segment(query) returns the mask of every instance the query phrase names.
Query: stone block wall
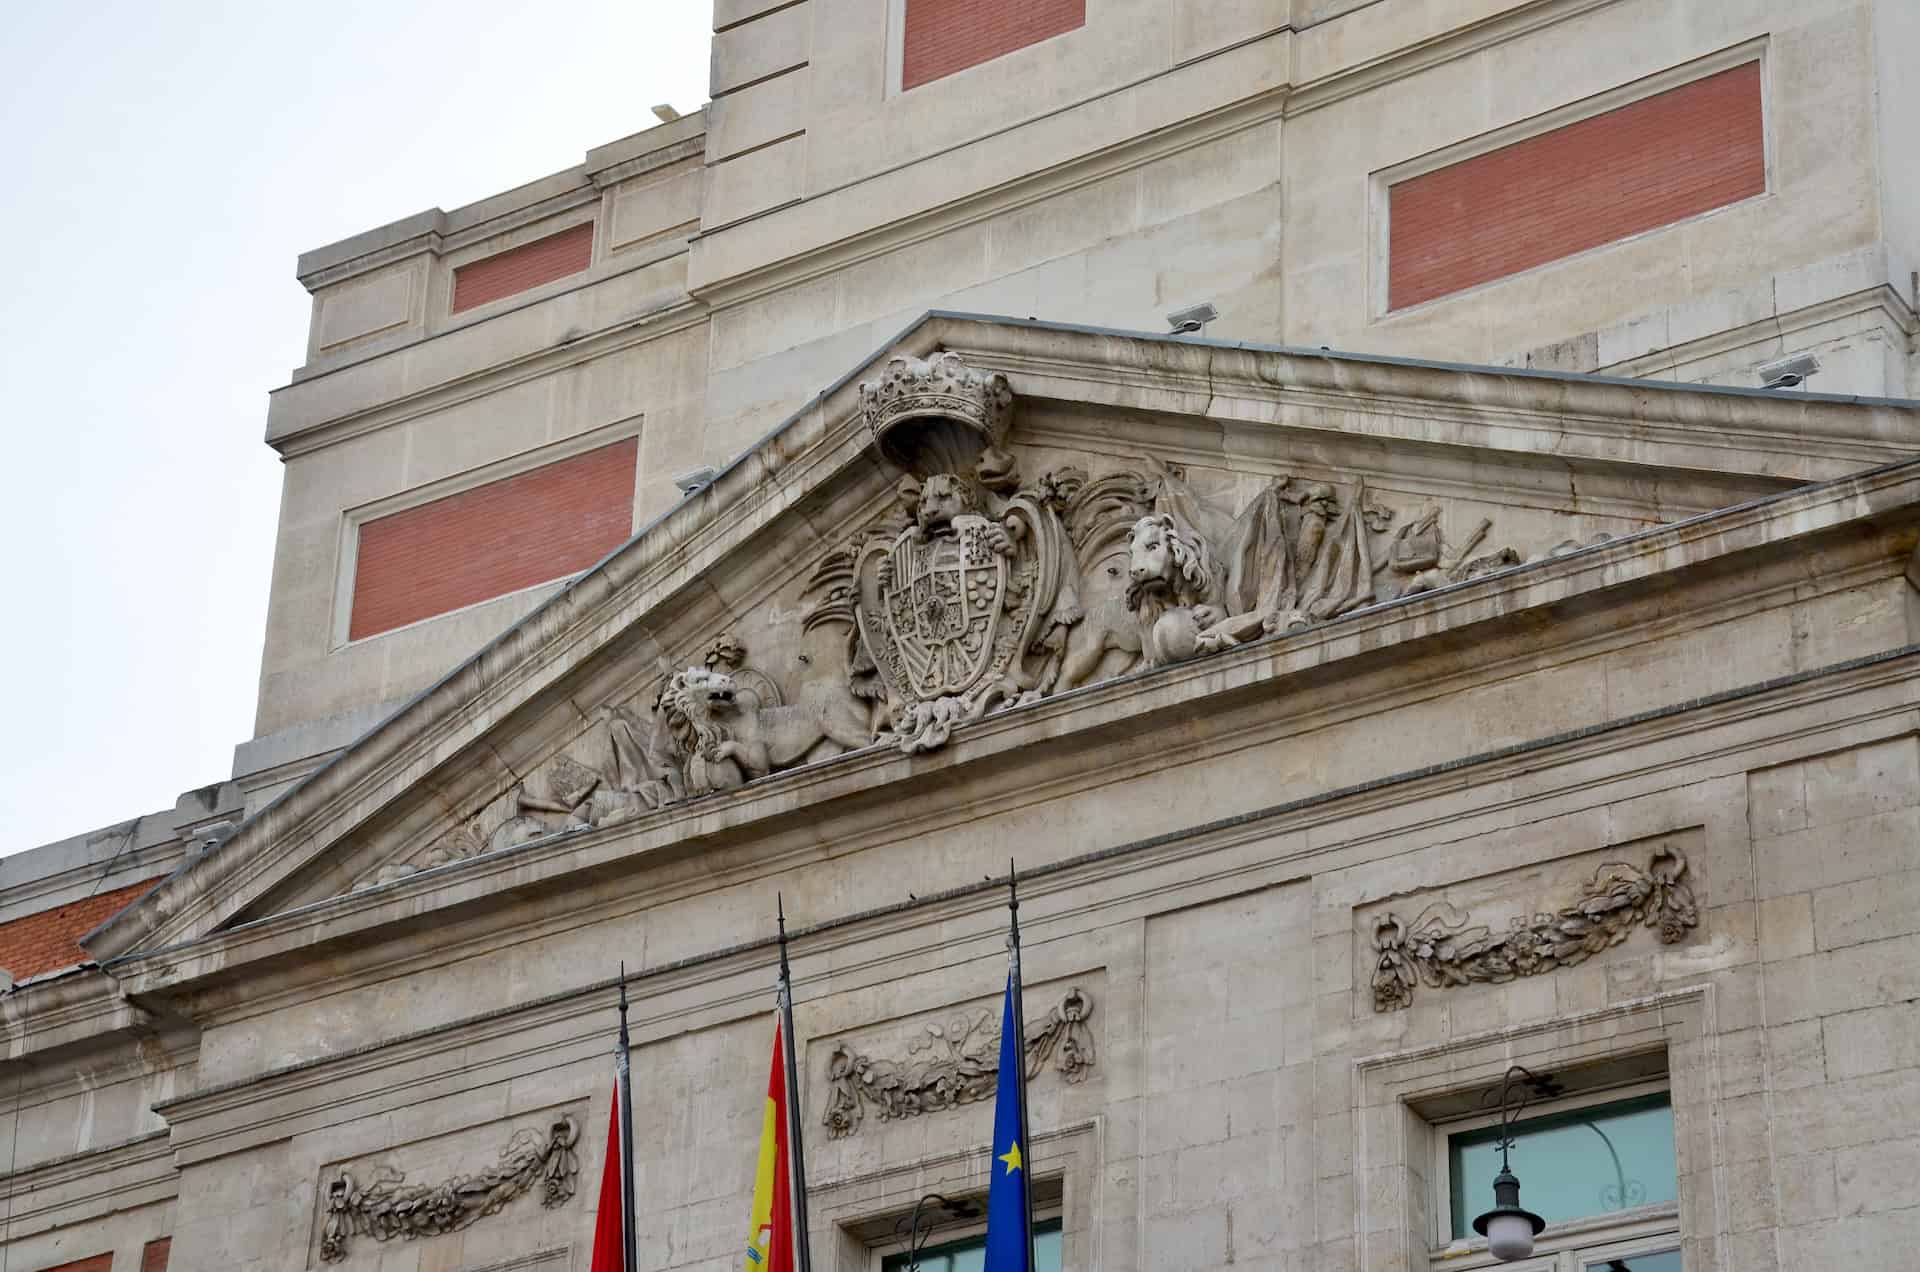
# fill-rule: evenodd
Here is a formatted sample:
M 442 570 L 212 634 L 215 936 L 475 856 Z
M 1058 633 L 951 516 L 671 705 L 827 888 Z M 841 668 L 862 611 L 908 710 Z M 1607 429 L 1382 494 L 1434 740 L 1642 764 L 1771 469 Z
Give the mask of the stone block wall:
M 205 1036 L 201 1091 L 164 1104 L 183 1172 L 175 1242 L 189 1266 L 277 1267 L 312 1259 L 331 1178 L 395 1169 L 426 1182 L 487 1167 L 505 1131 L 578 1110 L 580 1179 L 597 1180 L 608 1104 L 611 991 L 578 988 L 616 953 L 643 948 L 651 972 L 633 987 L 641 1240 L 662 1268 L 718 1270 L 739 1258 L 771 1031 L 768 951 L 736 949 L 764 929 L 776 892 L 802 930 L 793 950 L 816 1267 L 871 1272 L 922 1192 L 984 1193 L 992 1100 L 899 1102 L 916 1066 L 980 1051 L 1005 965 L 1003 895 L 991 886 L 942 895 L 1020 853 L 1029 1022 L 1047 1022 L 1077 996 L 1085 1062 L 1038 1064 L 1029 1085 L 1043 1213 L 1062 1217 L 1071 1269 L 1480 1269 L 1486 1257 L 1441 1231 L 1440 1136 L 1515 1063 L 1594 1091 L 1630 1081 L 1671 1092 L 1679 1204 L 1647 1208 L 1614 1235 L 1682 1248 L 1688 1272 L 1896 1265 L 1920 1210 L 1908 1169 L 1920 1131 L 1912 877 L 1920 769 L 1906 661 L 1846 662 L 1909 639 L 1891 558 L 1871 567 L 1815 555 L 1790 587 L 1750 570 L 1739 587 L 1694 595 L 1681 621 L 1654 593 L 1628 597 L 1525 654 L 1499 642 L 1345 670 L 1336 682 L 1283 694 L 1244 689 L 1201 714 L 1130 716 L 1132 736 L 1089 751 L 1056 742 L 905 787 L 902 798 L 823 809 L 651 865 L 642 853 L 569 884 L 514 887 L 513 941 L 487 923 L 404 930 L 297 1002 L 227 1005 Z M 1433 914 L 1498 935 L 1577 905 L 1602 880 L 1657 878 L 1682 885 L 1672 929 L 1637 910 L 1610 943 L 1520 975 L 1414 981 L 1404 1004 L 1382 1000 L 1382 921 Z M 343 1269 L 579 1265 L 593 1224 L 591 1188 L 550 1211 L 528 1196 L 454 1234 L 355 1243 Z M 1632 721 L 1571 736 L 1568 724 Z M 1595 1240 L 1593 1225 L 1548 1240 Z

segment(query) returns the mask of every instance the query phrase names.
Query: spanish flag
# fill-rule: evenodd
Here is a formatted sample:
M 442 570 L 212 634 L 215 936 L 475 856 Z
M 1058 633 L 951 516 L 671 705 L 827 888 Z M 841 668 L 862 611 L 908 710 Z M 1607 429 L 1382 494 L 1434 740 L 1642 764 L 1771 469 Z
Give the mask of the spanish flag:
M 796 1272 L 795 1256 L 788 1100 L 781 1028 L 776 1024 L 767 1096 L 765 1102 L 751 1221 L 743 1264 L 744 1272 Z

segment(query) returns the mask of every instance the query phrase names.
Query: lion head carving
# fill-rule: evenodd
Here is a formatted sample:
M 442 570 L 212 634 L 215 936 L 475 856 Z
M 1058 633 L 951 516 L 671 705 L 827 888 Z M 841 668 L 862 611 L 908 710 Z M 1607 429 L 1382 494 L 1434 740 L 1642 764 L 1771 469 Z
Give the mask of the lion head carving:
M 978 501 L 973 490 L 960 478 L 951 474 L 937 474 L 926 479 L 920 490 L 916 510 L 916 525 L 922 535 L 937 534 L 946 530 L 958 516 L 979 513 Z
M 1219 571 L 1207 542 L 1167 513 L 1144 516 L 1134 523 L 1128 542 L 1129 582 L 1127 604 L 1136 608 L 1145 597 L 1155 597 L 1172 606 L 1188 606 L 1210 601 L 1218 589 Z
M 660 708 L 665 713 L 675 746 L 687 757 L 699 755 L 713 744 L 729 740 L 732 735 L 720 718 L 735 710 L 737 687 L 731 675 L 705 667 L 688 667 L 669 678 L 660 696 Z

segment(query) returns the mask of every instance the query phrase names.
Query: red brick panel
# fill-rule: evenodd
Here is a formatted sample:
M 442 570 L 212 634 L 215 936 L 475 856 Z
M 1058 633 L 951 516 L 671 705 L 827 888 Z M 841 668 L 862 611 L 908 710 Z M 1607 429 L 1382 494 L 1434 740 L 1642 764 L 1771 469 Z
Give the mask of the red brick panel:
M 166 1272 L 170 1254 L 170 1236 L 148 1242 L 143 1249 L 140 1272 Z
M 1086 0 L 907 0 L 904 32 L 903 89 L 910 89 L 1079 27 L 1085 24 Z
M 111 1252 L 62 1264 L 45 1270 L 45 1272 L 110 1272 L 113 1259 Z
M 1390 308 L 1409 306 L 1519 272 L 1759 194 L 1766 186 L 1760 71 L 1756 61 L 1394 185 L 1390 192 Z
M 631 537 L 637 441 L 632 438 L 367 522 L 360 528 L 349 636 L 358 639 L 580 571 Z
M 455 313 L 521 292 L 586 269 L 591 262 L 594 227 L 589 222 L 455 269 L 451 310 Z
M 89 959 L 77 940 L 131 904 L 159 880 L 152 878 L 0 923 L 0 964 L 17 982 L 41 973 L 71 967 Z

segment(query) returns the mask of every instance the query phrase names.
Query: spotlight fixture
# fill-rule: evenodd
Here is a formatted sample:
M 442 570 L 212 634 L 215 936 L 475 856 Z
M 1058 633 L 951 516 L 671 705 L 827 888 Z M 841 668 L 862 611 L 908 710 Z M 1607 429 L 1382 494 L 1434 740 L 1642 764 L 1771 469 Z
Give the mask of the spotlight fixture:
M 674 478 L 674 483 L 683 496 L 691 496 L 700 492 L 712 484 L 717 479 L 718 471 L 710 466 L 703 466 Z
M 1757 370 L 1763 388 L 1771 390 L 1798 387 L 1822 368 L 1818 358 L 1808 352 L 1762 365 Z
M 1206 324 L 1218 318 L 1220 313 L 1211 302 L 1203 303 L 1171 312 L 1166 316 L 1173 334 L 1203 334 Z

